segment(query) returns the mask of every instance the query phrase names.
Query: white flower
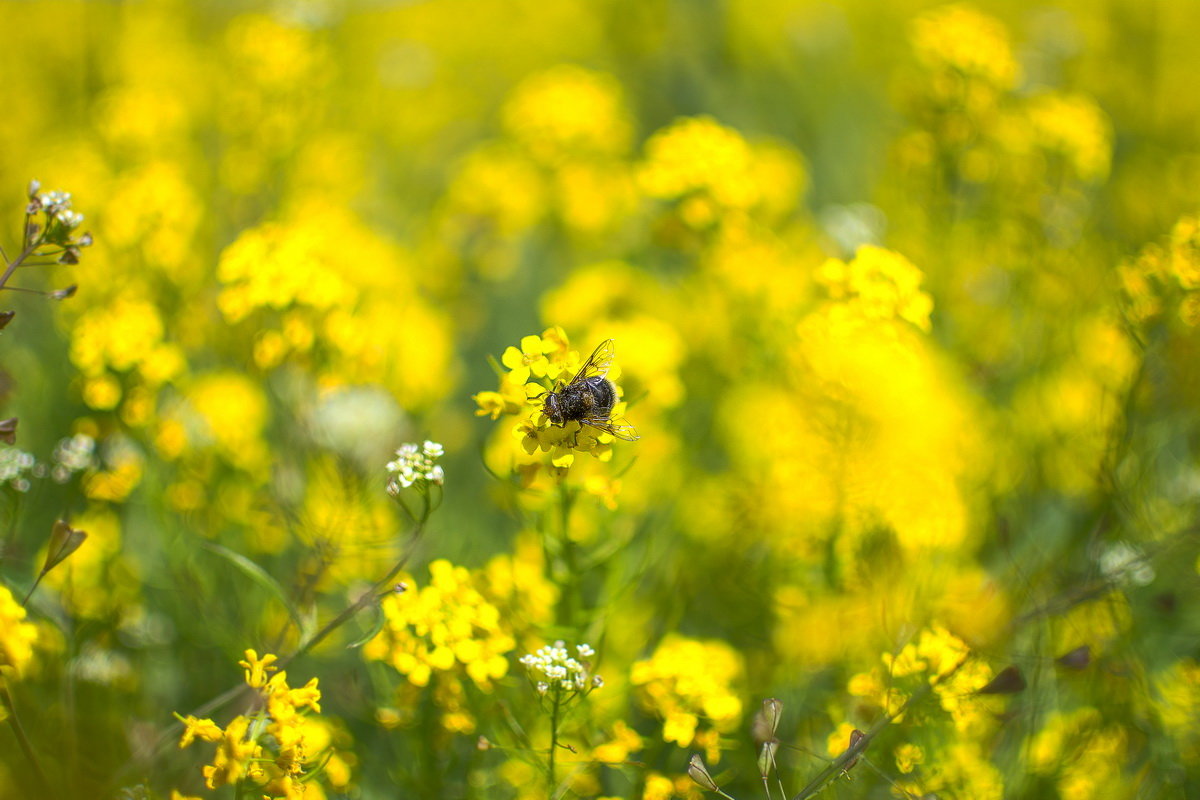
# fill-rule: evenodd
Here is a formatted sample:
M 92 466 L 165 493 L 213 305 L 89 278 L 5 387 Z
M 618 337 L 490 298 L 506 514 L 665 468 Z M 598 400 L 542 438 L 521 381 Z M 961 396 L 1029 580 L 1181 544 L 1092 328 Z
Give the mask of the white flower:
M 1122 583 L 1130 583 L 1141 586 L 1147 585 L 1155 580 L 1156 574 L 1154 568 L 1147 562 L 1142 551 L 1135 546 L 1123 541 L 1119 541 L 1108 546 L 1100 557 L 1101 571 L 1112 581 Z
M 589 673 L 587 664 L 570 657 L 563 642 L 559 641 L 552 646 L 541 647 L 536 653 L 524 655 L 519 661 L 537 678 L 541 678 L 537 684 L 539 693 L 544 694 L 552 688 L 563 690 L 569 692 L 583 692 L 591 688 L 598 688 L 604 684 L 602 679 Z M 585 644 L 575 648 L 581 657 L 594 654 L 593 648 Z
M 444 469 L 433 462 L 445 452 L 441 444 L 426 440 L 421 446 L 414 443 L 403 444 L 396 452 L 396 458 L 386 464 L 386 469 L 390 473 L 387 489 L 390 494 L 395 495 L 403 488 L 411 487 L 415 485 L 431 483 L 439 485 L 444 484 Z

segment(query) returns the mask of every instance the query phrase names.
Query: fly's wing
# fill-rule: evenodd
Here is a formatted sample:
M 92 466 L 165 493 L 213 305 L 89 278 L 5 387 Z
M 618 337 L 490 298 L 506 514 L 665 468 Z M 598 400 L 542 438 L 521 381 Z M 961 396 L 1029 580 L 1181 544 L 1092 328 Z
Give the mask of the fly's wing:
M 584 419 L 583 424 L 588 425 L 625 441 L 637 441 L 640 437 L 635 428 L 623 417 L 603 418 Z
M 609 339 L 600 343 L 572 380 L 572 384 L 594 377 L 604 377 L 607 373 L 615 355 L 615 349 L 614 340 Z

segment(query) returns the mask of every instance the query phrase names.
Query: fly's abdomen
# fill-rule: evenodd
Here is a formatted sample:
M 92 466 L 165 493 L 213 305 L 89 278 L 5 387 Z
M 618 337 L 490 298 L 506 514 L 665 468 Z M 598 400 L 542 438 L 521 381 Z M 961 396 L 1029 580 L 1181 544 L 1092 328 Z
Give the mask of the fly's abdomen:
M 586 379 L 585 383 L 591 395 L 593 402 L 591 413 L 592 418 L 607 418 L 616 402 L 616 396 L 615 389 L 612 383 L 604 377 L 595 376 Z

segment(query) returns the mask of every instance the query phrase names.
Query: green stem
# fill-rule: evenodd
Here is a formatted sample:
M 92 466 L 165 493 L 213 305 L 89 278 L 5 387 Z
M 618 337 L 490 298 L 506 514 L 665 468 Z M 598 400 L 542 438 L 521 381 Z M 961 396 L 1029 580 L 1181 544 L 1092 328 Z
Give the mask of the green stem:
M 556 686 L 554 690 L 554 700 L 551 719 L 551 737 L 549 757 L 549 793 L 552 798 L 556 788 L 556 753 L 558 746 L 558 724 L 561 695 L 560 687 Z
M 36 755 L 20 721 L 11 695 L 6 682 L 0 677 L 0 698 L 7 710 L 9 723 L 27 760 L 30 764 L 43 795 L 49 797 L 57 797 Z
M 414 531 L 407 550 L 393 566 L 386 575 L 377 581 L 353 603 L 348 606 L 293 653 L 279 661 L 280 669 L 296 659 L 308 653 L 344 623 L 365 608 L 379 601 L 381 591 L 390 584 L 406 565 L 413 552 L 413 547 L 423 531 L 423 520 Z
M 570 536 L 570 519 L 574 498 L 572 491 L 565 483 L 559 483 L 559 525 L 561 556 L 567 575 L 567 579 L 560 598 L 558 624 L 566 626 L 573 625 L 576 606 L 575 594 L 577 590 L 579 567 L 574 543 Z
M 920 702 L 933 691 L 935 686 L 947 680 L 965 664 L 970 656 L 966 656 L 946 672 L 917 689 L 896 712 L 886 715 L 872 726 L 870 730 L 840 756 L 825 768 L 790 800 L 807 800 L 822 790 L 831 782 L 846 772 L 869 746 L 874 738 L 885 728 L 907 712 L 909 708 Z

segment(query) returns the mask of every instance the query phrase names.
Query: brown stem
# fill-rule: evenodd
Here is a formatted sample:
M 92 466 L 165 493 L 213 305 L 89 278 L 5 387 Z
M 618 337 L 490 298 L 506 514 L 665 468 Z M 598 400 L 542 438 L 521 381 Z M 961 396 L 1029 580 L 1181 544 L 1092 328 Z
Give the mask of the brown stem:
M 15 258 L 15 259 L 8 264 L 3 275 L 0 275 L 0 289 L 4 289 L 7 282 L 15 271 L 42 243 L 42 236 L 40 235 Z

